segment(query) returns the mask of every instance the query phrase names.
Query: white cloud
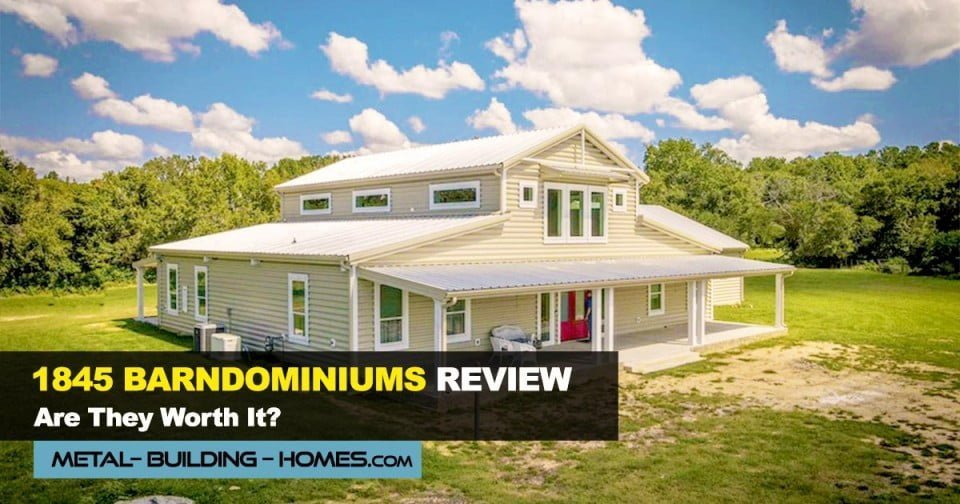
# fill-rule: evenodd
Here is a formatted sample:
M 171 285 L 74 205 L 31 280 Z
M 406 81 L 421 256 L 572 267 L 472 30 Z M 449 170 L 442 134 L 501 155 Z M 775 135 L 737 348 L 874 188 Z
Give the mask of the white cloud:
M 105 98 L 111 98 L 116 96 L 114 92 L 110 89 L 108 82 L 102 77 L 85 72 L 79 77 L 71 81 L 71 85 L 81 98 L 91 100 Z
M 21 61 L 23 68 L 23 75 L 31 77 L 50 77 L 56 70 L 58 66 L 58 60 L 49 56 L 41 54 L 22 54 Z
M 22 158 L 24 162 L 33 167 L 42 175 L 55 170 L 59 175 L 80 180 L 88 180 L 96 177 L 106 171 L 115 170 L 137 162 L 142 158 L 144 150 L 144 142 L 136 136 L 118 133 L 111 130 L 94 132 L 88 140 L 71 137 L 59 141 L 12 136 L 0 134 L 0 147 Z
M 418 65 L 406 70 L 399 71 L 383 59 L 370 62 L 367 45 L 358 39 L 343 36 L 331 31 L 326 44 L 319 47 L 329 59 L 333 70 L 339 74 L 348 76 L 358 83 L 374 87 L 383 95 L 401 93 L 418 94 L 428 98 L 437 99 L 443 98 L 448 92 L 458 89 L 484 90 L 484 82 L 470 65 L 455 61 L 451 63 L 440 61 L 436 68 L 428 68 L 423 65 Z
M 353 142 L 350 132 L 342 130 L 336 130 L 321 134 L 321 139 L 326 143 L 330 145 L 335 145 Z
M 54 171 L 61 177 L 68 177 L 80 181 L 87 181 L 99 177 L 105 172 L 119 170 L 134 163 L 121 160 L 83 160 L 73 153 L 56 150 L 39 153 L 22 160 L 35 169 L 38 175 L 42 176 Z
M 251 23 L 244 12 L 236 5 L 224 5 L 218 0 L 167 0 L 160 2 L 145 0 L 0 0 L 0 12 L 11 13 L 49 34 L 65 45 L 76 43 L 88 39 L 115 42 L 127 50 L 137 52 L 149 59 L 173 62 L 178 52 L 196 53 L 200 48 L 190 42 L 197 35 L 206 32 L 231 45 L 254 55 L 266 50 L 270 45 L 283 43 L 281 33 L 269 22 L 257 24 Z
M 819 89 L 830 92 L 835 92 L 847 90 L 864 90 L 877 91 L 889 89 L 896 81 L 894 74 L 888 70 L 882 70 L 872 66 L 863 66 L 854 68 L 846 71 L 840 76 L 833 79 L 826 79 L 814 78 L 810 81 Z
M 349 119 L 350 129 L 361 138 L 363 145 L 356 153 L 363 154 L 390 151 L 399 149 L 408 148 L 414 145 L 401 131 L 397 125 L 388 119 L 380 112 L 371 108 L 367 108 Z
M 681 82 L 681 77 L 675 70 L 662 67 L 643 53 L 642 42 L 651 33 L 642 10 L 631 10 L 614 5 L 607 0 L 551 3 L 519 0 L 515 6 L 523 29 L 488 41 L 487 48 L 506 62 L 506 66 L 496 71 L 494 76 L 502 81 L 500 88 L 520 87 L 545 96 L 558 106 L 631 114 L 649 112 Z
M 580 123 L 584 124 L 605 139 L 637 139 L 645 143 L 651 142 L 655 137 L 654 133 L 642 124 L 626 118 L 620 114 L 599 114 L 595 112 L 579 112 L 569 108 L 546 108 L 524 111 L 523 116 L 532 123 L 534 128 L 539 129 L 562 126 L 572 126 Z
M 706 116 L 701 113 L 691 104 L 683 100 L 669 96 L 656 105 L 655 110 L 658 112 L 668 114 L 677 119 L 677 125 L 681 127 L 694 130 L 709 131 L 728 129 L 730 125 L 728 121 L 716 116 Z M 663 127 L 666 123 L 661 119 L 657 119 L 657 125 Z
M 159 156 L 168 156 L 172 154 L 171 150 L 159 144 L 154 143 L 150 145 L 150 150 L 154 155 Z
M 413 131 L 418 134 L 426 130 L 426 126 L 420 117 L 416 116 L 412 116 L 407 119 L 408 124 Z
M 224 104 L 218 102 L 210 106 L 208 111 L 199 115 L 199 125 L 192 133 L 192 145 L 198 150 L 215 153 L 232 153 L 250 160 L 258 161 L 273 162 L 283 158 L 296 158 L 309 155 L 299 142 L 283 137 L 258 138 L 253 135 L 254 120 L 240 114 Z
M 441 46 L 438 52 L 439 55 L 442 59 L 446 59 L 452 57 L 452 47 L 455 43 L 459 43 L 460 39 L 459 35 L 453 31 L 448 30 L 440 33 Z
M 693 86 L 691 92 L 700 107 L 718 110 L 720 116 L 731 123 L 731 128 L 743 134 L 738 138 L 723 138 L 715 145 L 743 163 L 755 157 L 775 156 L 789 159 L 827 151 L 843 151 L 867 148 L 876 145 L 880 140 L 879 132 L 871 123 L 860 119 L 851 124 L 843 126 L 831 126 L 812 121 L 802 123 L 796 120 L 776 117 L 770 112 L 766 97 L 760 85 L 751 77 L 742 76 L 728 79 L 718 79 L 706 84 Z
M 311 98 L 323 101 L 328 101 L 336 103 L 347 103 L 352 102 L 353 98 L 351 94 L 338 94 L 325 89 L 320 89 L 311 94 Z
M 511 114 L 504 104 L 499 101 L 492 97 L 487 109 L 477 109 L 467 118 L 466 122 L 475 129 L 479 130 L 488 129 L 492 129 L 501 134 L 508 134 L 517 132 L 517 127 L 513 122 Z
M 93 106 L 93 111 L 98 115 L 111 118 L 118 123 L 152 127 L 160 129 L 181 132 L 188 132 L 193 130 L 194 125 L 193 116 L 189 108 L 164 99 L 153 98 L 149 95 L 141 95 L 130 101 L 113 98 L 104 99 Z
M 876 0 L 850 0 L 857 22 L 857 28 L 848 32 L 838 50 L 854 57 L 859 61 L 880 66 L 900 65 L 913 67 L 946 58 L 960 49 L 960 7 L 956 0 L 909 0 L 898 1 Z
M 809 73 L 822 78 L 830 77 L 832 73 L 829 68 L 830 58 L 823 46 L 823 41 L 802 35 L 795 35 L 788 32 L 786 21 L 781 19 L 777 23 L 775 29 L 767 34 L 765 40 L 774 53 L 776 62 L 779 68 L 787 72 L 800 73 Z

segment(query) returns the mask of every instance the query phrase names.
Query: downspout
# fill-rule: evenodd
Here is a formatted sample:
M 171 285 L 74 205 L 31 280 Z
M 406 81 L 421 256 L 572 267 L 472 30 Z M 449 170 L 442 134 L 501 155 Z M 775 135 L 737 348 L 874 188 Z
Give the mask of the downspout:
M 499 214 L 507 214 L 507 173 L 510 167 L 501 165 L 497 170 L 500 177 L 500 199 Z
M 348 293 L 348 314 L 349 350 L 355 352 L 359 350 L 358 321 L 358 289 L 358 285 L 357 266 L 349 263 L 346 259 L 341 262 L 341 270 L 349 270 Z

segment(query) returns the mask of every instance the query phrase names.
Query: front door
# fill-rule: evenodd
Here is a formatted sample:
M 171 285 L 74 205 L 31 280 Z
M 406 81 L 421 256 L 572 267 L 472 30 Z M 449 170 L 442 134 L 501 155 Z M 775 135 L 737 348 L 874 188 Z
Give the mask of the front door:
M 586 318 L 586 302 L 585 295 L 586 291 L 570 291 L 561 293 L 560 298 L 560 341 L 566 341 L 586 338 L 588 335 L 588 322 Z

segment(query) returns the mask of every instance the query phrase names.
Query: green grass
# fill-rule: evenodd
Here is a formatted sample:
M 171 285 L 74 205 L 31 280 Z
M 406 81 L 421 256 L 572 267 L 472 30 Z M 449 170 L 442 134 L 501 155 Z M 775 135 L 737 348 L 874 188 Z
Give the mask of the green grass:
M 0 502 L 102 502 L 153 494 L 183 495 L 201 502 L 315 502 L 347 500 L 414 501 L 558 502 L 719 501 L 737 502 L 884 501 L 927 498 L 934 501 L 960 501 L 960 481 L 928 482 L 908 478 L 897 471 L 905 456 L 886 448 L 915 442 L 898 428 L 868 421 L 832 420 L 807 412 L 786 412 L 760 408 L 721 410 L 738 399 L 724 396 L 648 395 L 640 387 L 626 387 L 621 394 L 643 413 L 623 417 L 622 428 L 628 438 L 651 428 L 659 429 L 658 440 L 587 445 L 562 443 L 427 443 L 424 450 L 424 479 L 411 481 L 365 480 L 33 480 L 30 442 L 0 442 Z M 882 355 L 905 362 L 917 361 L 960 370 L 960 282 L 855 271 L 801 270 L 787 280 L 787 319 L 790 335 L 764 344 L 823 341 L 854 345 L 873 345 Z M 18 296 L 0 299 L 0 350 L 183 350 L 188 341 L 130 321 L 136 309 L 134 288 L 124 286 L 93 295 L 47 296 Z M 773 319 L 773 279 L 747 280 L 747 301 L 743 307 L 717 307 L 716 318 L 769 324 Z M 718 369 L 709 362 L 684 370 L 695 373 Z M 155 305 L 151 288 L 146 306 Z

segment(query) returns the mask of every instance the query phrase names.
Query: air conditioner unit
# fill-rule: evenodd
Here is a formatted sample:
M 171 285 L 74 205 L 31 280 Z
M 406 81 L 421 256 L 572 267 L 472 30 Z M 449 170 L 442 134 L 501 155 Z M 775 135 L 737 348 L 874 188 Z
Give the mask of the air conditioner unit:
M 211 351 L 211 338 L 213 334 L 217 333 L 218 328 L 216 324 L 208 323 L 199 323 L 194 326 L 194 350 L 206 353 Z
M 211 338 L 211 351 L 214 358 L 225 360 L 235 360 L 239 358 L 241 349 L 241 338 L 235 335 L 224 333 L 214 333 Z

